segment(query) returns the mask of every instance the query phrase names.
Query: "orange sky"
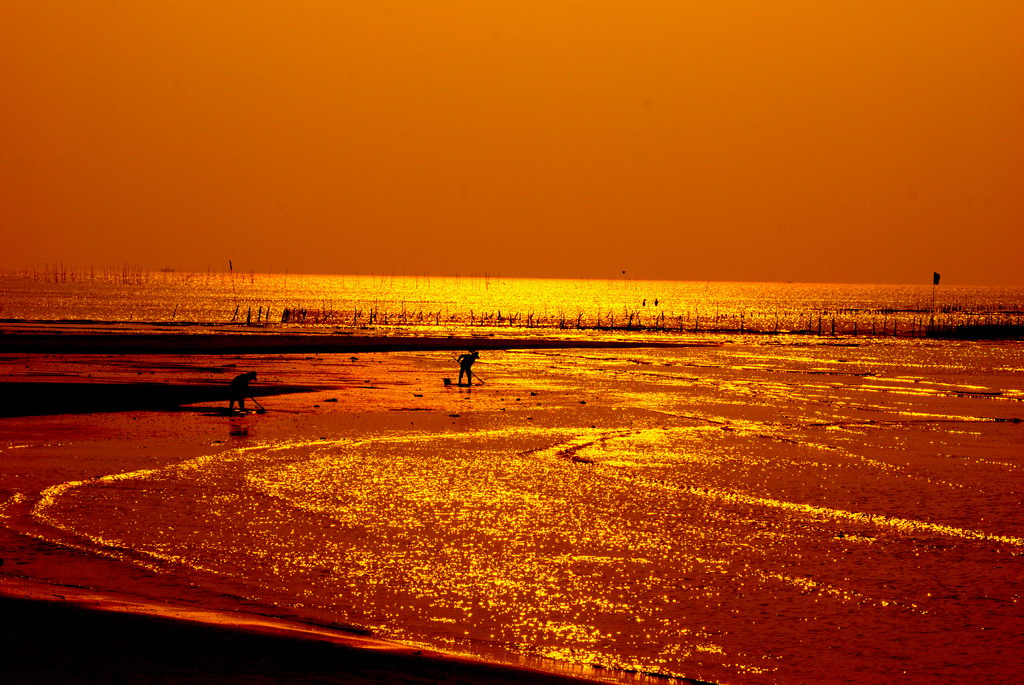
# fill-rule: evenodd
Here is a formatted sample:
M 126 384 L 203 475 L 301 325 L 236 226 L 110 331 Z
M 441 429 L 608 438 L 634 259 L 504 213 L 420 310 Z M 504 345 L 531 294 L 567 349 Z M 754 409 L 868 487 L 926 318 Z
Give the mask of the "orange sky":
M 94 1 L 5 0 L 0 5 L 0 266 L 10 269 L 58 261 L 79 266 L 207 267 L 262 271 L 615 277 L 624 269 L 639 279 L 929 283 L 932 270 L 943 272 L 943 284 L 1024 284 L 1024 2 L 948 0 L 698 0 L 593 2 L 452 0 Z

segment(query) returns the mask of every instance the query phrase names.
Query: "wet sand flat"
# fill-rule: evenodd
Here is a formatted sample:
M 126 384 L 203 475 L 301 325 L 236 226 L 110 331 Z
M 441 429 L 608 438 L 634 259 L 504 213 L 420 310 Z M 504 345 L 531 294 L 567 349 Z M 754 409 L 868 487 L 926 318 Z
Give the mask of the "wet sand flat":
M 100 550 L 38 523 L 30 513 L 43 490 L 60 482 L 97 478 L 141 468 L 157 468 L 238 445 L 296 436 L 296 420 L 301 417 L 300 435 L 337 431 L 359 434 L 372 424 L 377 432 L 408 423 L 410 392 L 398 397 L 375 377 L 384 365 L 388 374 L 402 373 L 385 354 L 362 354 L 357 350 L 417 348 L 418 344 L 345 346 L 345 354 L 244 354 L 253 348 L 220 339 L 215 359 L 204 353 L 186 353 L 162 335 L 158 352 L 146 346 L 148 354 L 125 354 L 104 345 L 85 352 L 10 353 L 0 357 L 0 390 L 4 397 L 0 434 L 6 448 L 0 465 L 0 577 L 0 609 L 5 617 L 4 641 L 17 656 L 4 667 L 4 683 L 147 682 L 543 683 L 582 682 L 589 678 L 485 661 L 374 639 L 363 630 L 300 616 L 282 618 L 282 609 L 249 600 L 206 579 L 171 576 L 135 565 L 133 559 Z M 252 368 L 261 371 L 252 393 L 270 408 L 266 416 L 224 413 L 226 383 L 235 373 Z M 443 409 L 428 416 L 415 412 L 421 425 L 445 431 L 452 411 Z M 429 383 L 452 398 L 452 390 L 439 382 L 452 365 L 443 361 Z M 466 341 L 435 343 L 443 349 L 460 349 Z
M 222 400 L 147 411 L 83 412 L 1 419 L 0 501 L 2 574 L 162 606 L 244 614 L 345 632 L 348 625 L 400 643 L 450 644 L 452 652 L 614 682 L 644 682 L 629 669 L 720 683 L 881 682 L 899 666 L 921 675 L 906 682 L 935 682 L 980 668 L 993 675 L 1012 672 L 1004 649 L 1021 621 L 1012 606 L 1024 529 L 1016 511 L 1023 388 L 1014 372 L 1019 346 L 874 341 L 765 344 L 760 340 L 721 347 L 492 350 L 477 366 L 484 382 L 470 389 L 443 385 L 457 370 L 451 351 L 283 354 L 7 355 L 9 379 L 84 384 L 225 384 L 235 374 L 253 368 L 266 414 L 224 415 Z

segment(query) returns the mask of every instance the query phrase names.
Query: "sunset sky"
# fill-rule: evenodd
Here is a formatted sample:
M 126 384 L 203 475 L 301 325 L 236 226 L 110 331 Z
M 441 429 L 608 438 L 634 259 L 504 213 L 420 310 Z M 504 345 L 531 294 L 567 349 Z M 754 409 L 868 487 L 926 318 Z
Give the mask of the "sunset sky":
M 934 270 L 946 284 L 1024 285 L 1024 3 L 1019 0 L 704 0 L 585 2 L 550 0 L 99 1 L 4 0 L 0 6 L 0 267 L 11 269 L 61 262 L 85 268 L 128 264 L 149 268 L 240 270 L 319 273 L 498 274 L 510 276 L 616 277 L 624 270 L 640 279 L 928 283 Z

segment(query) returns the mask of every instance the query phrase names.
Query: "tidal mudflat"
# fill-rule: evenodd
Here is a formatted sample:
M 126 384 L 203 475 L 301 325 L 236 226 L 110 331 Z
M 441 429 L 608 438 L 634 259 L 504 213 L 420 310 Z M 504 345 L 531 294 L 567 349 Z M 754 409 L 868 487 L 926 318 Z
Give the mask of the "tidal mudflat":
M 647 674 L 730 683 L 941 681 L 983 673 L 1005 681 L 1018 672 L 1024 524 L 1019 512 L 1024 387 L 1019 344 L 895 339 L 740 338 L 685 348 L 487 350 L 476 367 L 484 383 L 461 389 L 441 381 L 457 374 L 451 352 L 437 350 L 293 355 L 54 357 L 31 362 L 99 376 L 226 379 L 238 369 L 258 370 L 264 414 L 223 415 L 220 403 L 202 402 L 172 409 L 1 418 L 5 575 L 218 609 L 238 609 L 325 626 L 345 626 L 409 646 L 591 678 L 630 681 Z M 306 388 L 304 392 L 272 394 L 274 385 Z

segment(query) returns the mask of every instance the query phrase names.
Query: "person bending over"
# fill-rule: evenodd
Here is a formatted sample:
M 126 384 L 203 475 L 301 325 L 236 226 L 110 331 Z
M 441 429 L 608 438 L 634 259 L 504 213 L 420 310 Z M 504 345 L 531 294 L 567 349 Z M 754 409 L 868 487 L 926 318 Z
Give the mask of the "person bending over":
M 245 410 L 245 399 L 250 395 L 249 384 L 251 381 L 255 380 L 257 376 L 256 372 L 247 372 L 237 376 L 230 382 L 230 395 L 229 410 L 233 409 L 236 401 L 240 412 Z
M 467 354 L 460 355 L 457 359 L 460 366 L 458 381 L 458 385 L 463 385 L 463 376 L 466 376 L 467 384 L 471 386 L 473 377 L 472 366 L 479 356 L 478 352 L 474 350 L 470 350 Z

